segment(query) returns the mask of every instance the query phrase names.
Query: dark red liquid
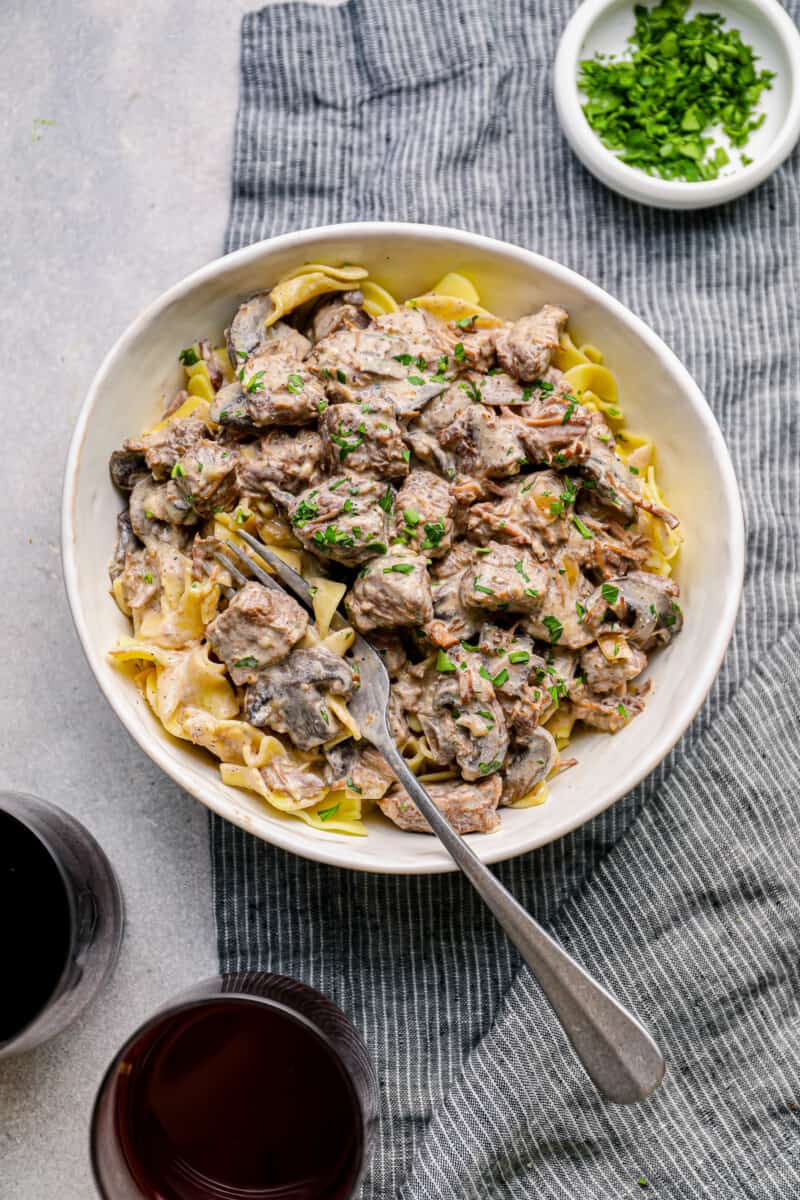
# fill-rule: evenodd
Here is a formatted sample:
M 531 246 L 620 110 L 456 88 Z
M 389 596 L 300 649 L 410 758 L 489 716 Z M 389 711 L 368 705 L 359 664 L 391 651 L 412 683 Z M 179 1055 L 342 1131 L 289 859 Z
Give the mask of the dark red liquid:
M 0 1043 L 11 1040 L 39 1014 L 54 994 L 69 957 L 71 929 L 68 895 L 60 873 L 51 855 L 36 835 L 8 813 L 0 812 L 0 943 L 4 964 L 3 985 L 0 989 Z
M 119 1132 L 132 1175 L 148 1200 L 203 1200 L 239 1197 L 290 1200 L 346 1200 L 358 1174 L 362 1142 L 361 1117 L 349 1082 L 332 1050 L 307 1024 L 270 1005 L 230 998 L 210 1001 L 171 1016 L 131 1052 L 128 1086 L 120 1089 Z

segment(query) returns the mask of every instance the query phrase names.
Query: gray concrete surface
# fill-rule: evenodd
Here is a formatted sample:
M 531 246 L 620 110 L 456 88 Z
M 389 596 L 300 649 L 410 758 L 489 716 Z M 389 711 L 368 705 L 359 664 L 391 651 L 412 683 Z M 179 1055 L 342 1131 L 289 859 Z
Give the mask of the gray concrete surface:
M 4 1200 L 88 1200 L 94 1193 L 87 1159 L 87 1116 L 105 1065 L 128 1032 L 159 1003 L 197 978 L 213 973 L 216 962 L 205 810 L 158 771 L 127 736 L 96 687 L 72 629 L 59 570 L 59 508 L 63 465 L 72 426 L 89 382 L 107 348 L 142 306 L 179 278 L 220 253 L 229 201 L 231 147 L 237 99 L 239 23 L 245 0 L 139 0 L 134 6 L 117 0 L 32 0 L 4 7 L 0 33 L 0 88 L 3 92 L 0 264 L 4 442 L 0 496 L 3 584 L 0 788 L 18 788 L 47 796 L 79 816 L 105 846 L 121 877 L 127 905 L 127 929 L 121 959 L 111 985 L 78 1024 L 41 1050 L 0 1063 L 0 1197 Z M 13 986 L 12 965 L 0 959 L 0 987 Z

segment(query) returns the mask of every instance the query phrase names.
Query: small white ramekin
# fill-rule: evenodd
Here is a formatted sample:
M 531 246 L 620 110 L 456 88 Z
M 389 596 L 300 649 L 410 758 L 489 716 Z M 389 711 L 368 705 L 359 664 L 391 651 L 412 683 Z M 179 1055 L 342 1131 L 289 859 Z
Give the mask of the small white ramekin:
M 800 32 L 777 0 L 714 0 L 713 4 L 692 5 L 689 15 L 695 10 L 717 12 L 726 18 L 726 28 L 737 28 L 759 57 L 759 65 L 777 72 L 771 89 L 762 94 L 761 103 L 768 116 L 743 149 L 754 161 L 742 167 L 735 152 L 729 173 L 704 183 L 660 179 L 623 163 L 614 152 L 607 149 L 589 125 L 582 111 L 582 95 L 577 86 L 580 60 L 592 57 L 595 52 L 622 54 L 634 24 L 633 0 L 585 0 L 568 23 L 560 41 L 554 68 L 554 92 L 560 124 L 574 152 L 596 177 L 618 193 L 645 204 L 670 209 L 704 208 L 728 202 L 758 186 L 786 159 L 800 137 Z

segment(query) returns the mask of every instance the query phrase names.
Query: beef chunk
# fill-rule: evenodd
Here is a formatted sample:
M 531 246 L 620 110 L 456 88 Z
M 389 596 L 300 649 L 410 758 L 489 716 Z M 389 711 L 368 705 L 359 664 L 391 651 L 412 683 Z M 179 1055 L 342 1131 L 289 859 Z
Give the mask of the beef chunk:
M 242 449 L 237 467 L 238 487 L 245 493 L 259 495 L 269 494 L 268 484 L 274 484 L 292 493 L 316 483 L 320 477 L 323 448 L 322 439 L 317 431 L 303 428 L 298 430 L 278 429 L 271 430 L 257 442 Z
M 291 523 L 297 538 L 314 554 L 350 565 L 356 565 L 386 551 L 388 538 L 388 516 L 382 504 L 386 503 L 387 488 L 383 482 L 361 476 L 343 474 L 324 481 L 317 487 L 305 490 L 296 497 L 286 496 Z
M 484 669 L 491 677 L 496 696 L 503 710 L 509 732 L 516 741 L 525 744 L 532 737 L 542 714 L 550 706 L 551 698 L 544 685 L 547 667 L 545 660 L 535 652 L 532 639 L 514 630 L 503 629 L 487 623 L 481 630 L 478 643 Z
M 498 415 L 492 408 L 480 402 L 480 393 L 474 386 L 464 383 L 451 386 L 445 394 L 435 399 L 409 428 L 406 438 L 417 457 L 451 477 L 457 473 L 480 477 L 500 478 L 518 474 L 526 454 L 522 439 L 524 429 L 519 419 L 510 413 Z
M 454 645 L 461 639 L 469 638 L 478 631 L 482 618 L 481 611 L 464 606 L 461 596 L 462 578 L 473 569 L 478 559 L 472 546 L 465 542 L 460 542 L 442 559 L 435 564 L 432 585 L 432 595 L 434 610 L 434 619 L 425 630 L 434 644 L 444 648 Z
M 131 493 L 129 508 L 131 524 L 134 533 L 145 544 L 166 543 L 178 548 L 184 548 L 193 535 L 193 530 L 187 527 L 197 525 L 199 517 L 189 502 L 177 489 L 173 480 L 160 484 L 147 475 L 136 483 Z
M 282 661 L 261 671 L 255 682 L 248 687 L 245 696 L 245 710 L 247 721 L 258 727 L 266 726 L 279 733 L 287 734 L 295 745 L 302 750 L 310 750 L 333 738 L 340 731 L 340 725 L 325 704 L 326 693 L 347 698 L 352 692 L 354 685 L 352 669 L 345 660 L 320 645 L 314 648 L 294 650 Z
M 527 382 L 532 382 L 542 375 L 550 365 L 554 351 L 558 348 L 561 335 L 566 327 L 568 315 L 565 309 L 547 303 L 538 312 L 522 318 L 498 333 L 495 338 L 495 347 L 498 360 L 505 370 L 518 379 Z
M 365 800 L 379 800 L 395 781 L 394 775 L 379 752 L 365 743 L 356 744 L 351 738 L 328 748 L 325 752 L 328 768 L 326 772 L 330 788 L 341 788 L 346 787 L 355 792 Z
M 645 707 L 644 692 L 635 695 L 627 692 L 623 695 L 594 692 L 579 680 L 570 684 L 569 694 L 575 718 L 605 732 L 616 733 Z
M 329 468 L 334 470 L 346 463 L 348 469 L 365 474 L 373 474 L 383 479 L 402 477 L 408 473 L 409 452 L 405 446 L 400 428 L 394 416 L 394 407 L 391 401 L 377 399 L 361 404 L 341 404 L 329 405 L 320 417 L 319 428 L 323 442 L 324 456 Z
M 593 641 L 593 635 L 585 623 L 584 611 L 588 598 L 592 592 L 592 586 L 576 565 L 570 559 L 562 558 L 556 560 L 555 570 L 551 570 L 548 585 L 539 609 L 526 620 L 527 631 L 534 637 L 549 643 L 572 649 L 580 648 Z
M 167 421 L 162 427 L 152 431 L 138 439 L 128 439 L 124 444 L 125 450 L 144 454 L 145 462 L 155 478 L 160 480 L 167 479 L 176 463 L 186 454 L 198 446 L 207 436 L 207 430 L 204 422 L 193 416 Z
M 374 629 L 425 625 L 434 616 L 426 558 L 412 554 L 398 552 L 376 558 L 360 571 L 346 600 L 347 611 L 355 627 L 365 634 Z
M 498 826 L 499 822 L 496 811 L 502 789 L 499 777 L 495 776 L 478 784 L 462 783 L 455 781 L 429 784 L 426 789 L 432 800 L 457 832 L 464 834 L 474 832 L 490 832 Z M 405 830 L 424 833 L 431 832 L 430 827 L 404 789 L 398 786 L 377 802 L 381 810 L 394 824 Z
M 206 635 L 217 657 L 224 661 L 232 678 L 237 685 L 254 684 L 260 671 L 284 658 L 306 632 L 309 618 L 306 612 L 294 599 L 284 592 L 255 582 L 247 582 L 236 594 L 225 611 L 215 617 L 206 629 Z
M 571 510 L 577 491 L 576 484 L 567 477 L 550 470 L 542 470 L 527 476 L 522 480 L 511 482 L 494 489 L 498 498 L 474 504 L 468 512 L 466 523 L 467 534 L 474 540 L 482 543 L 490 538 L 531 546 L 537 557 L 543 558 L 553 548 L 564 542 L 569 535 Z
M 508 748 L 508 737 L 503 711 L 496 698 L 492 683 L 480 670 L 481 665 L 476 656 L 457 651 L 439 652 L 435 665 L 425 671 L 417 715 L 436 762 L 441 765 L 456 764 L 464 778 L 470 780 L 482 778 L 500 768 Z
M 394 506 L 395 534 L 405 539 L 411 551 L 423 554 L 432 559 L 441 557 L 451 548 L 453 535 L 453 516 L 455 509 L 455 498 L 447 481 L 429 471 L 418 468 L 411 471 L 397 495 Z
M 517 612 L 536 612 L 541 608 L 549 580 L 548 571 L 525 550 L 490 541 L 487 552 L 478 558 L 473 571 L 464 572 L 461 581 L 461 602 L 466 607 Z
M 324 391 L 304 363 L 289 353 L 284 353 L 282 341 L 266 345 L 247 361 L 240 371 L 241 377 L 218 392 L 209 411 L 212 419 L 225 427 L 250 433 L 270 426 L 303 425 L 316 419 L 326 404 Z
M 238 458 L 237 451 L 218 442 L 204 439 L 196 444 L 173 466 L 172 473 L 174 486 L 200 516 L 210 516 L 214 508 L 227 506 L 236 494 L 236 469 Z

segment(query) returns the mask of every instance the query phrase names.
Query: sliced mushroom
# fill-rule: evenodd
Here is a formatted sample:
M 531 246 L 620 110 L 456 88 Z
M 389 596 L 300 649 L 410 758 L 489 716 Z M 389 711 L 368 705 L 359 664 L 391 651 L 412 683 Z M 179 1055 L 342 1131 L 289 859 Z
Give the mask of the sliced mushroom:
M 148 474 L 143 452 L 122 449 L 112 452 L 109 462 L 109 470 L 112 483 L 122 491 L 131 491 L 140 478 Z
M 511 756 L 504 772 L 503 788 L 500 804 L 509 805 L 521 799 L 546 779 L 556 763 L 558 755 L 556 744 L 551 734 L 544 728 L 538 727 L 534 732 L 529 743 Z

